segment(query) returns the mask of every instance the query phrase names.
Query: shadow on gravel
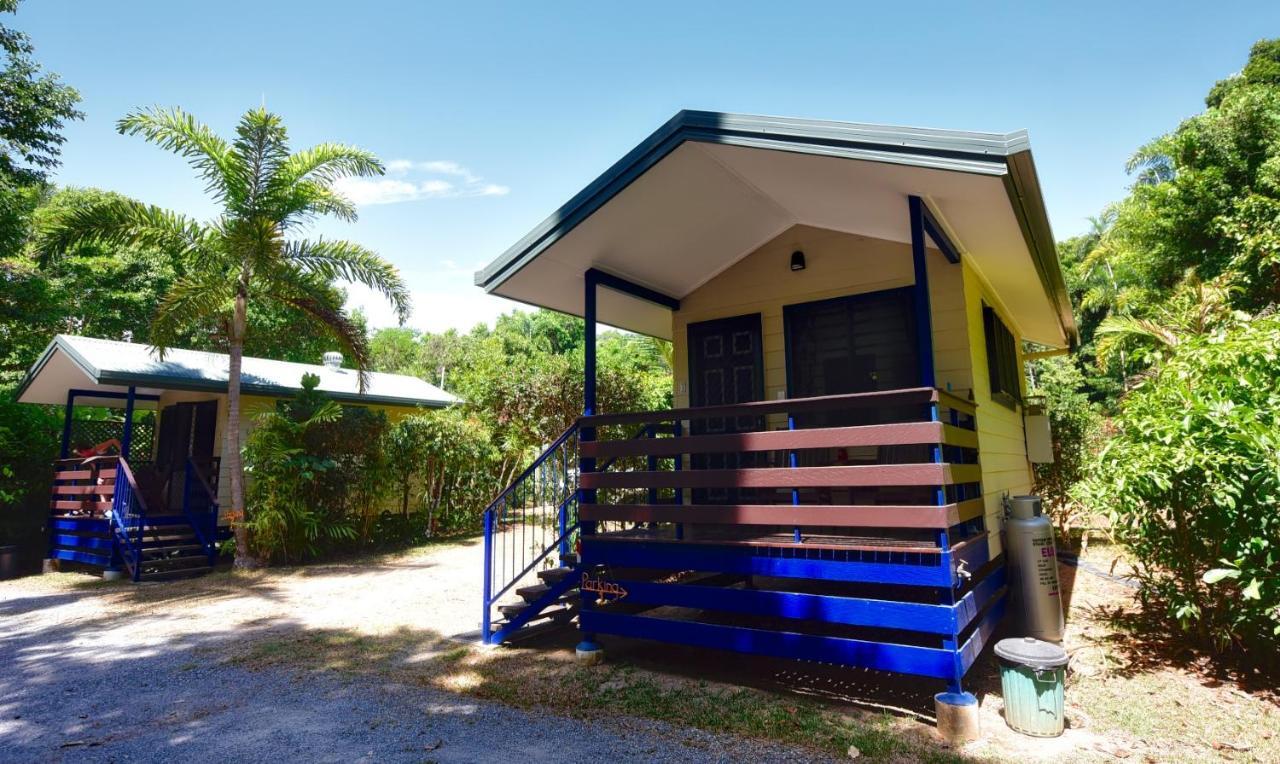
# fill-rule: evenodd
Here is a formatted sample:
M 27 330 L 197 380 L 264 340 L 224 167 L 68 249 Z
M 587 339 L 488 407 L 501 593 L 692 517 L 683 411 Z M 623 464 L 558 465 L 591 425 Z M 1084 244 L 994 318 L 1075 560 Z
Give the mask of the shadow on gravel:
M 365 635 L 346 630 L 316 630 L 288 617 L 265 623 L 179 634 L 155 643 L 130 638 L 126 616 L 103 616 L 0 635 L 0 762 L 165 761 L 196 757 L 213 761 L 404 762 L 563 761 L 570 739 L 574 758 L 626 762 L 826 761 L 814 752 L 638 720 L 606 720 L 596 723 L 544 713 L 532 714 L 440 688 L 432 678 L 473 675 L 461 662 L 470 651 L 428 629 L 400 629 L 385 635 Z M 134 618 L 181 618 L 161 611 Z

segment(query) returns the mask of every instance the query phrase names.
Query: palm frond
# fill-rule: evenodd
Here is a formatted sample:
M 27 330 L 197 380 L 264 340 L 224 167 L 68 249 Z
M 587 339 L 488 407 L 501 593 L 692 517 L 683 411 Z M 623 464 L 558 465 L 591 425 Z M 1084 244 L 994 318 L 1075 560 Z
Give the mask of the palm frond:
M 296 152 L 288 157 L 280 167 L 273 179 L 273 184 L 286 188 L 302 181 L 309 180 L 326 187 L 339 178 L 376 176 L 384 174 L 385 168 L 378 158 L 372 153 L 356 147 L 337 143 L 327 142 Z
M 157 307 L 149 329 L 150 341 L 163 357 L 164 350 L 182 339 L 184 332 L 197 322 L 211 318 L 222 318 L 231 312 L 234 293 L 232 280 L 224 278 L 217 272 L 207 271 L 195 276 L 180 279 L 174 283 Z
M 1167 136 L 1155 140 L 1139 148 L 1126 162 L 1126 173 L 1136 176 L 1135 182 L 1139 185 L 1153 185 L 1172 180 L 1176 172 L 1175 164 L 1170 152 L 1171 146 Z
M 266 290 L 264 296 L 312 317 L 338 343 L 339 348 L 352 362 L 358 373 L 359 392 L 366 391 L 373 359 L 367 335 L 362 324 L 356 322 L 341 304 L 337 293 L 311 274 L 294 265 L 278 266 L 261 282 Z
M 47 262 L 64 254 L 82 243 L 96 243 L 118 247 L 149 247 L 163 250 L 176 257 L 197 260 L 211 256 L 218 250 L 218 236 L 213 228 L 178 213 L 122 197 L 105 198 L 101 203 L 73 209 L 53 220 L 35 234 L 34 243 L 37 255 L 42 262 Z
M 244 169 L 245 177 L 245 190 L 243 199 L 233 201 L 233 209 L 241 215 L 250 216 L 272 212 L 264 208 L 271 196 L 270 191 L 272 179 L 280 170 L 289 157 L 288 135 L 281 118 L 262 107 L 245 112 L 236 128 L 236 137 L 232 144 L 232 152 Z
M 1174 347 L 1180 343 L 1180 337 L 1174 328 L 1168 327 L 1150 319 L 1121 315 L 1109 316 L 1100 323 L 1097 330 L 1098 335 L 1114 335 L 1137 339 L 1149 340 L 1162 345 Z
M 167 109 L 153 107 L 130 113 L 117 122 L 117 132 L 127 135 L 142 135 L 145 140 L 184 157 L 207 182 L 207 190 L 220 201 L 235 193 L 235 189 L 243 180 L 243 176 L 226 141 L 180 108 Z
M 273 206 L 279 211 L 283 227 L 291 227 L 316 215 L 332 215 L 347 222 L 354 222 L 358 217 L 356 207 L 349 199 L 330 187 L 308 180 L 303 180 L 288 188 Z
M 339 279 L 362 284 L 382 294 L 391 302 L 401 323 L 408 319 L 411 307 L 411 301 L 408 289 L 396 267 L 366 248 L 348 241 L 319 239 L 287 242 L 284 247 L 284 259 L 328 280 Z

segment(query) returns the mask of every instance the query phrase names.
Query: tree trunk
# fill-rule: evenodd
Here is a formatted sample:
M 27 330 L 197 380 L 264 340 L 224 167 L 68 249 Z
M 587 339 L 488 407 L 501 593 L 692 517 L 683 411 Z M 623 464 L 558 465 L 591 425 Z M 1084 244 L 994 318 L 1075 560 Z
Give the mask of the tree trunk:
M 258 561 L 252 556 L 246 522 L 243 462 L 241 450 L 240 427 L 240 395 L 243 348 L 247 318 L 247 292 L 243 276 L 236 296 L 229 340 L 228 407 L 227 427 L 224 447 L 229 473 L 235 546 L 235 559 L 234 564 L 236 568 L 258 568 Z

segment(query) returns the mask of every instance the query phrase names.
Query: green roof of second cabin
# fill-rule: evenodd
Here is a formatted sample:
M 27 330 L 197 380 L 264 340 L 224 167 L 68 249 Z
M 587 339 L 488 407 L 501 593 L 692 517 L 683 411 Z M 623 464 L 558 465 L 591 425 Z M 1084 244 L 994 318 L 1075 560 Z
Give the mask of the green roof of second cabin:
M 17 392 L 20 403 L 65 404 L 69 390 L 120 393 L 133 386 L 141 394 L 154 394 L 164 390 L 184 390 L 226 393 L 230 357 L 226 354 L 169 347 L 161 357 L 155 347 L 143 344 L 71 335 L 57 335 L 27 374 Z M 395 406 L 439 408 L 460 402 L 459 398 L 419 378 L 405 375 L 369 372 L 365 389 L 360 391 L 358 371 L 324 364 L 306 364 L 245 356 L 242 367 L 241 386 L 243 394 L 283 397 L 299 393 L 304 373 L 319 376 L 318 389 L 340 402 Z

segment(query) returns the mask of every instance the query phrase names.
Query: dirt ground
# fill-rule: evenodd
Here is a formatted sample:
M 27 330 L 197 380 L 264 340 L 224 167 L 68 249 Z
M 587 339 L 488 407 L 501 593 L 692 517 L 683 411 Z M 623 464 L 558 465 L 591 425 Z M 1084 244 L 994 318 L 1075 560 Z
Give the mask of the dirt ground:
M 315 687 L 316 697 L 345 692 L 374 707 L 406 689 L 435 694 L 419 702 L 439 706 L 442 698 L 485 706 L 485 714 L 536 713 L 538 721 L 516 720 L 524 725 L 575 723 L 600 732 L 597 748 L 618 760 L 654 760 L 637 741 L 681 740 L 670 760 L 714 760 L 695 735 L 711 735 L 715 751 L 735 744 L 768 746 L 749 755 L 757 760 L 845 757 L 850 744 L 867 760 L 1012 761 L 1280 761 L 1280 707 L 1273 679 L 1233 669 L 1199 653 L 1173 649 L 1177 636 L 1139 621 L 1132 586 L 1108 576 L 1115 555 L 1097 546 L 1082 557 L 1083 567 L 1061 567 L 1068 604 L 1068 730 L 1060 739 L 1038 740 L 1012 733 L 1003 722 L 997 672 L 989 651 L 966 678 L 980 699 L 984 738 L 956 752 L 945 749 L 932 733 L 932 683 L 606 637 L 607 664 L 587 669 L 572 662 L 573 632 L 549 635 L 516 648 L 476 648 L 481 547 L 472 539 L 363 560 L 155 584 L 104 583 L 80 574 L 54 574 L 0 583 L 0 656 L 7 668 L 0 689 L 0 760 L 18 739 L 46 746 L 49 760 L 116 760 L 77 737 L 74 727 L 46 721 L 44 731 L 21 701 L 42 684 L 73 687 L 57 666 L 107 667 L 128 657 L 129 677 L 146 673 L 146 655 L 168 656 L 168 669 L 214 687 L 257 682 L 305 715 L 309 696 L 298 688 Z M 422 749 L 395 739 L 400 760 L 471 760 L 464 744 Z M 414 719 L 390 710 L 384 736 L 365 728 L 341 734 L 373 748 Z M 210 752 L 233 755 L 234 749 L 210 748 Z

